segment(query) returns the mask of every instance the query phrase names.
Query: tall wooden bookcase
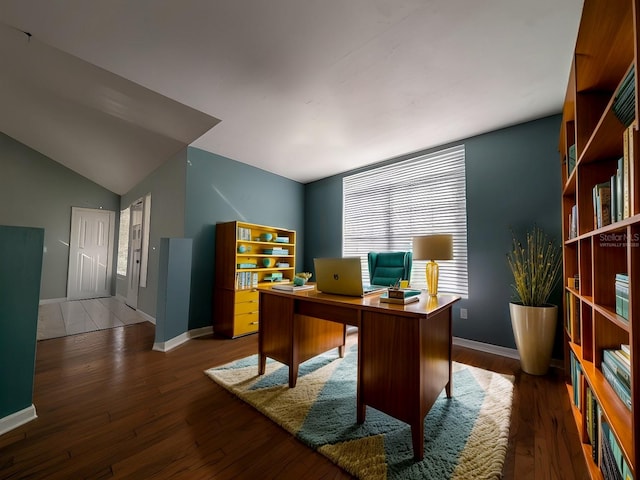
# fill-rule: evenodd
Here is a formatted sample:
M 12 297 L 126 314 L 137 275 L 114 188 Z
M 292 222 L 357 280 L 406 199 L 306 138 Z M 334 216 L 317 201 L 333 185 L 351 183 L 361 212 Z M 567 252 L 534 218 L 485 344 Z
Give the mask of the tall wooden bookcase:
M 214 332 L 232 338 L 257 332 L 259 327 L 259 307 L 257 286 L 280 282 L 289 282 L 294 278 L 296 263 L 296 232 L 292 230 L 237 221 L 216 224 L 215 282 L 214 295 L 213 322 Z
M 638 356 L 640 345 L 640 188 L 638 154 L 637 105 L 638 79 L 634 76 L 632 97 L 636 99 L 630 127 L 619 119 L 617 100 L 627 77 L 636 67 L 638 61 L 640 0 L 585 0 L 564 105 L 560 138 L 563 190 L 562 200 L 565 295 L 565 370 L 567 374 L 567 386 L 586 461 L 592 478 L 605 478 L 603 435 L 613 436 L 634 478 L 638 478 L 640 427 L 640 363 Z M 605 377 L 604 350 L 619 349 L 624 344 L 630 346 L 630 383 L 631 409 L 626 405 Z M 628 173 L 628 188 L 620 190 L 618 182 L 613 188 L 614 196 L 626 190 L 628 211 L 611 223 L 596 221 L 607 195 L 594 199 L 594 186 L 615 180 L 622 163 Z M 628 274 L 628 320 L 616 312 L 616 274 Z

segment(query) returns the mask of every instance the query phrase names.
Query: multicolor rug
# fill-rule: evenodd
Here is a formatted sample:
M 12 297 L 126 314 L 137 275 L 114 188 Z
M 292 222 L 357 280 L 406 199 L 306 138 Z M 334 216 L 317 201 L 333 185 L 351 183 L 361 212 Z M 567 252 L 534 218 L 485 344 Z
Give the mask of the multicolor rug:
M 424 460 L 417 462 L 413 459 L 410 426 L 368 406 L 365 421 L 362 425 L 356 424 L 356 377 L 357 345 L 350 345 L 343 360 L 338 357 L 337 349 L 301 364 L 296 388 L 288 389 L 288 367 L 268 359 L 265 375 L 257 376 L 257 354 L 207 371 L 206 375 L 280 425 L 310 447 L 317 450 L 349 473 L 361 479 L 500 479 L 507 448 L 514 378 L 454 362 L 453 397 L 449 399 L 442 393 L 425 419 L 425 445 Z

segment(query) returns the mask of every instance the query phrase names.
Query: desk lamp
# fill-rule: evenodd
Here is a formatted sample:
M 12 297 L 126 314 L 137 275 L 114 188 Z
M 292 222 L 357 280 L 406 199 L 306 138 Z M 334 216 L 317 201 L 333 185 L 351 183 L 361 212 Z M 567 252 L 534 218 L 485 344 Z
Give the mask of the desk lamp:
M 427 260 L 426 269 L 426 277 L 427 289 L 430 296 L 437 296 L 438 286 L 439 267 L 435 260 L 451 260 L 453 256 L 452 235 L 448 234 L 437 234 L 431 235 L 413 237 L 413 260 Z

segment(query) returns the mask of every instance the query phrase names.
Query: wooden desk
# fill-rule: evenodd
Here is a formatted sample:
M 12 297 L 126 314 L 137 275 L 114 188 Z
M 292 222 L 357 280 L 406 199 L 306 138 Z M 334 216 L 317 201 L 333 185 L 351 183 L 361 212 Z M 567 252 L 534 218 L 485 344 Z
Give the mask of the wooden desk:
M 364 423 L 367 404 L 411 425 L 414 458 L 422 460 L 424 452 L 424 418 L 443 389 L 449 398 L 452 393 L 451 351 L 452 347 L 452 306 L 460 297 L 440 294 L 437 298 L 429 298 L 426 292 L 422 294 L 419 302 L 403 305 L 380 303 L 378 294 L 363 298 L 345 297 L 310 291 L 291 293 L 275 291 L 268 288 L 260 288 L 259 374 L 264 374 L 267 356 L 289 366 L 289 387 L 295 387 L 299 364 L 326 351 L 338 347 L 342 357 L 344 353 L 346 325 L 358 326 L 357 423 Z

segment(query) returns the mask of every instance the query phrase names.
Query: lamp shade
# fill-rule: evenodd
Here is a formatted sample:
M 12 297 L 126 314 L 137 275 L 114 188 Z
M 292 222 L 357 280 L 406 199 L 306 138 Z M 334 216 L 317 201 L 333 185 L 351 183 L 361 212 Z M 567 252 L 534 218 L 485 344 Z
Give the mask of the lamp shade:
M 434 234 L 436 235 L 417 236 L 413 238 L 413 260 L 451 260 L 453 257 L 453 249 L 452 234 Z

